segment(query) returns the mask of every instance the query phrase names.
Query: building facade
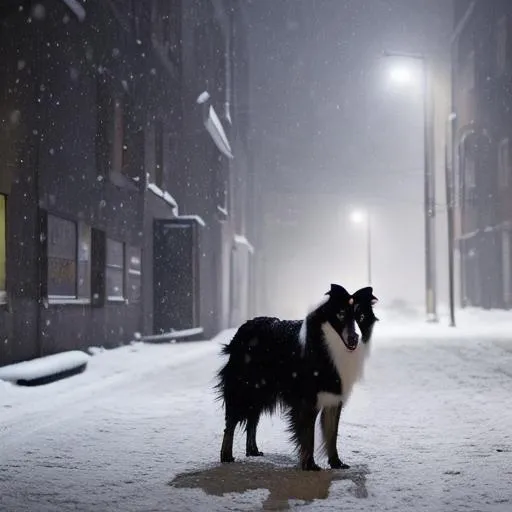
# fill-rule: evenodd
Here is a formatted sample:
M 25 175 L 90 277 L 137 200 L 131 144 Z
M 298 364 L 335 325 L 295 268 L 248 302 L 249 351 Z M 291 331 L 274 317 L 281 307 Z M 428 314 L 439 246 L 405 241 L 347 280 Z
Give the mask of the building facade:
M 238 115 L 233 90 L 248 90 L 243 42 L 242 13 L 228 1 L 154 0 L 145 3 L 125 0 L 92 3 L 51 0 L 30 3 L 10 0 L 0 6 L 0 143 L 3 158 L 0 167 L 0 365 L 66 350 L 98 345 L 110 347 L 133 340 L 136 334 L 151 335 L 192 328 L 208 337 L 234 322 L 233 295 L 247 294 L 248 270 L 236 252 L 252 246 L 247 241 L 246 220 L 249 201 L 234 198 L 244 192 L 249 171 L 243 112 Z M 195 101 L 203 90 L 210 90 L 209 116 L 205 116 L 205 105 Z M 193 47 L 194 37 L 217 58 L 211 59 Z M 229 150 L 222 152 L 221 137 L 225 137 Z
M 511 245 L 512 205 L 510 198 L 512 182 L 512 92 L 510 88 L 512 73 L 512 4 L 504 0 L 489 2 L 457 0 L 455 4 L 455 30 L 452 42 L 453 81 L 452 98 L 454 116 L 453 137 L 453 154 L 455 165 L 456 216 L 456 235 L 460 258 L 460 295 L 462 306 L 509 309 L 512 305 L 512 249 Z

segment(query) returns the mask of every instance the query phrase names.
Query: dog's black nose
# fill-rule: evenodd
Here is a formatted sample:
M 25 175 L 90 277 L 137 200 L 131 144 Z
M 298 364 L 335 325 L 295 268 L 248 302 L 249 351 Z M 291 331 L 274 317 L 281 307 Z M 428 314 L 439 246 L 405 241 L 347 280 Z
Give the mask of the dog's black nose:
M 357 344 L 359 340 L 359 336 L 357 333 L 353 333 L 348 335 L 348 340 L 349 344 L 351 347 L 355 347 Z

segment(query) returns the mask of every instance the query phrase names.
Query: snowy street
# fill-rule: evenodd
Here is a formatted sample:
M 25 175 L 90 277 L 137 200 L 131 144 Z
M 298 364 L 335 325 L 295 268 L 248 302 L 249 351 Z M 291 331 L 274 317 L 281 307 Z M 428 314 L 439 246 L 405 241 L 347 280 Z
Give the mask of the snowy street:
M 392 318 L 377 325 L 364 382 L 358 385 L 342 418 L 339 444 L 341 457 L 353 467 L 346 471 L 324 471 L 318 474 L 298 472 L 281 418 L 264 419 L 259 430 L 258 442 L 266 458 L 247 461 L 244 454 L 245 439 L 238 431 L 233 455 L 241 462 L 221 467 L 218 461 L 223 423 L 221 404 L 215 402 L 211 385 L 222 360 L 219 355 L 221 336 L 212 342 L 154 345 L 137 344 L 110 351 L 96 350 L 84 374 L 38 388 L 20 388 L 0 381 L 0 508 L 1 512 L 45 511 L 158 511 L 267 510 L 274 509 L 378 511 L 512 511 L 512 337 L 502 324 L 493 330 L 484 324 L 476 331 L 412 323 L 400 330 L 391 330 Z M 326 460 L 318 454 L 318 462 L 326 468 Z

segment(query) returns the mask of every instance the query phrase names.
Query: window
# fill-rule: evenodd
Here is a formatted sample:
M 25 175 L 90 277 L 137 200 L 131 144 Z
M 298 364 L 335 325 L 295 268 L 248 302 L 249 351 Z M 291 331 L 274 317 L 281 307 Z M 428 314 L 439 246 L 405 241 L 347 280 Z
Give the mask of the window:
M 77 297 L 77 271 L 76 267 L 77 251 L 77 228 L 74 222 L 49 215 L 48 218 L 48 294 L 49 298 L 74 299 Z
M 462 88 L 467 91 L 473 90 L 475 86 L 475 52 L 471 51 L 468 55 L 463 69 L 462 76 Z
M 110 88 L 101 74 L 97 80 L 96 125 L 96 149 L 97 171 L 99 175 L 110 176 L 113 182 L 121 186 L 131 183 L 141 183 L 144 175 L 144 130 L 137 118 L 134 103 L 126 93 L 123 97 L 114 97 Z
M 6 197 L 0 193 L 0 303 L 5 303 L 7 298 L 6 293 Z
M 497 27 L 497 51 L 496 55 L 497 63 L 497 70 L 498 76 L 501 76 L 506 70 L 508 53 L 507 49 L 508 45 L 508 29 L 509 21 L 508 16 L 504 16 L 499 19 Z
M 228 170 L 224 165 L 220 153 L 219 153 L 213 164 L 214 168 L 212 169 L 214 173 L 215 179 L 215 196 L 217 203 L 218 208 L 228 213 L 228 191 L 229 181 Z
M 47 260 L 48 298 L 54 302 L 83 299 L 90 300 L 91 258 L 91 239 L 90 228 L 84 224 L 75 222 L 52 215 L 48 215 L 47 242 Z
M 78 281 L 77 285 L 78 289 L 78 296 L 81 298 L 90 299 L 91 295 L 91 231 L 90 227 L 80 222 L 78 226 L 79 230 L 78 253 Z
M 128 299 L 130 303 L 138 303 L 141 299 L 141 259 L 141 249 L 139 248 L 131 246 L 127 248 L 127 258 L 128 280 Z
M 96 97 L 96 156 L 97 174 L 104 176 L 108 176 L 112 167 L 113 124 L 112 120 L 114 115 L 114 102 L 108 86 L 103 76 L 99 75 L 97 79 L 96 88 L 97 92 Z
M 114 99 L 113 132 L 113 142 L 111 150 L 112 158 L 112 166 L 111 171 L 120 173 L 123 167 L 124 139 L 124 114 L 122 102 L 118 99 Z
M 106 249 L 106 293 L 108 301 L 124 301 L 125 295 L 125 278 L 124 274 L 125 264 L 124 244 L 120 242 L 107 238 Z
M 136 184 L 141 183 L 144 173 L 144 152 L 145 136 L 144 129 L 139 120 L 136 111 L 132 98 L 126 97 L 124 107 L 124 125 L 122 145 L 122 173 Z
M 498 149 L 498 181 L 500 188 L 508 188 L 510 183 L 511 168 L 510 149 L 510 143 L 508 138 L 504 138 L 500 143 Z
M 476 188 L 476 169 L 475 162 L 474 158 L 468 156 L 465 160 L 464 173 L 464 181 L 466 190 L 470 190 Z
M 181 10 L 180 0 L 157 0 L 153 5 L 153 18 L 154 28 L 158 43 L 161 45 L 165 57 L 177 63 L 179 59 L 179 55 L 181 36 L 180 32 L 181 28 L 180 18 Z

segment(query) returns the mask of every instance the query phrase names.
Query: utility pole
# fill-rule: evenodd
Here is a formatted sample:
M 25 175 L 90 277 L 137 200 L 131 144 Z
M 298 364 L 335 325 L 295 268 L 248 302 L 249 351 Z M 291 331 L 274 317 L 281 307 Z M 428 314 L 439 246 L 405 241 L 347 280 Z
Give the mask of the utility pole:
M 450 166 L 448 148 L 448 143 L 445 146 L 445 174 L 446 192 L 447 214 L 448 248 L 448 263 L 449 285 L 449 291 L 450 327 L 455 327 L 456 325 L 455 317 L 454 264 L 454 196 L 453 163 Z

